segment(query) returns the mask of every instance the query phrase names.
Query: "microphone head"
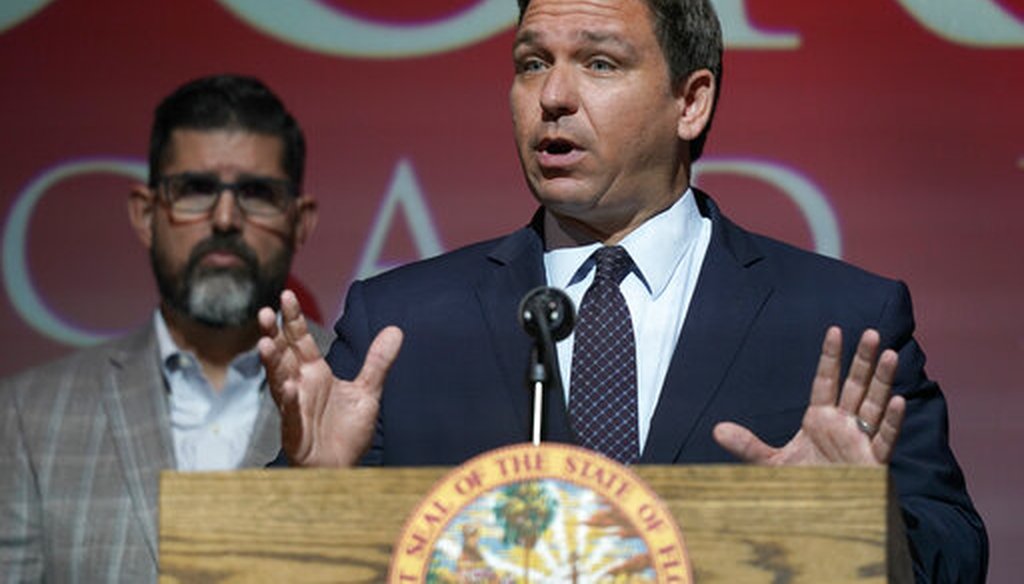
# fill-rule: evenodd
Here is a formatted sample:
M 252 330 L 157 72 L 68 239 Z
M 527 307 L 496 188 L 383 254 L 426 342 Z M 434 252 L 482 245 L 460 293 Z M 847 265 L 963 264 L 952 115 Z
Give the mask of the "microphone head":
M 519 311 L 520 324 L 531 337 L 539 340 L 541 336 L 538 322 L 543 322 L 550 333 L 553 341 L 558 341 L 564 339 L 571 333 L 575 323 L 575 310 L 572 302 L 565 292 L 553 287 L 538 287 L 527 293 L 520 302 Z

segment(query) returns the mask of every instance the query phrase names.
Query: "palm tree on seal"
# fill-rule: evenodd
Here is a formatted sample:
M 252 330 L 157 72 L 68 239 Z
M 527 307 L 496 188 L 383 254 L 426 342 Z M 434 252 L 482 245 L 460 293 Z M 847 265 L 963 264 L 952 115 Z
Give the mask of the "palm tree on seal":
M 539 481 L 525 481 L 504 487 L 494 508 L 496 519 L 503 529 L 503 544 L 508 545 L 517 545 L 523 548 L 525 584 L 530 583 L 530 558 L 532 550 L 550 525 L 557 507 L 557 502 Z

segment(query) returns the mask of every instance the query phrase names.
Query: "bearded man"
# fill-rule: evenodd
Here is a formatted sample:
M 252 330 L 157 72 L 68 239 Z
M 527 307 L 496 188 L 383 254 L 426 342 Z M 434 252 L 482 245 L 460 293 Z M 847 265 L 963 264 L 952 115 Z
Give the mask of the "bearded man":
M 305 147 L 302 131 L 276 95 L 257 79 L 225 75 L 197 79 L 180 87 L 157 107 L 151 135 L 148 184 L 132 188 L 128 208 L 132 227 L 149 253 L 161 300 L 149 323 L 140 331 L 18 375 L 0 384 L 0 571 L 8 581 L 144 582 L 157 579 L 157 495 L 160 470 L 222 470 L 266 465 L 280 449 L 280 423 L 255 346 L 260 334 L 256 318 L 259 307 L 275 305 L 288 277 L 292 256 L 316 227 L 316 203 L 302 188 Z M 322 330 L 315 334 L 325 347 Z

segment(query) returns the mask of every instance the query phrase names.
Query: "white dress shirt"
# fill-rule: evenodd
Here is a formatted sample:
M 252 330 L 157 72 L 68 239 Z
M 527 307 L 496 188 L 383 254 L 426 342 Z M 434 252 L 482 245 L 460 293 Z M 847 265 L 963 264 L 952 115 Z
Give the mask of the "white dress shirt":
M 260 406 L 260 393 L 265 374 L 256 349 L 238 355 L 231 361 L 225 386 L 219 391 L 214 390 L 204 375 L 196 357 L 190 352 L 180 350 L 171 337 L 161 313 L 158 309 L 154 317 L 162 371 L 169 391 L 168 400 L 170 421 L 178 470 L 189 471 L 228 470 L 238 468 L 247 450 Z
M 620 287 L 630 311 L 637 350 L 638 426 L 640 444 L 645 445 L 653 414 L 694 292 L 712 231 L 711 221 L 701 216 L 692 191 L 688 189 L 680 199 L 667 210 L 651 218 L 625 237 L 620 243 L 629 253 L 636 267 L 621 283 Z M 589 258 L 602 244 L 598 243 L 546 251 L 543 256 L 548 284 L 565 290 L 577 308 L 593 279 L 595 262 Z M 570 336 L 557 344 L 559 366 L 568 405 L 571 392 L 570 377 L 574 336 Z

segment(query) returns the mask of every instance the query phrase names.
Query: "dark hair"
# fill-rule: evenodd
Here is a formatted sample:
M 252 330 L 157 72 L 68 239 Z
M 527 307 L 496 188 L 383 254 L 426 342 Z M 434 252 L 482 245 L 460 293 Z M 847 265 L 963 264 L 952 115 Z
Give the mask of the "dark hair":
M 297 190 L 301 190 L 305 157 L 305 141 L 301 128 L 276 95 L 261 81 L 253 77 L 225 74 L 196 79 L 184 84 L 163 100 L 156 109 L 150 140 L 149 161 L 149 186 L 156 186 L 166 159 L 168 146 L 172 132 L 177 129 L 209 130 L 236 129 L 278 137 L 283 141 L 282 167 Z
M 690 142 L 690 161 L 696 161 L 702 153 L 711 126 L 721 89 L 723 69 L 722 62 L 723 42 L 720 22 L 710 0 L 643 0 L 651 13 L 653 29 L 669 67 L 669 74 L 673 84 L 678 84 L 699 69 L 708 69 L 716 80 L 716 90 L 710 118 L 706 127 L 697 138 Z M 520 24 L 531 0 L 518 0 Z

